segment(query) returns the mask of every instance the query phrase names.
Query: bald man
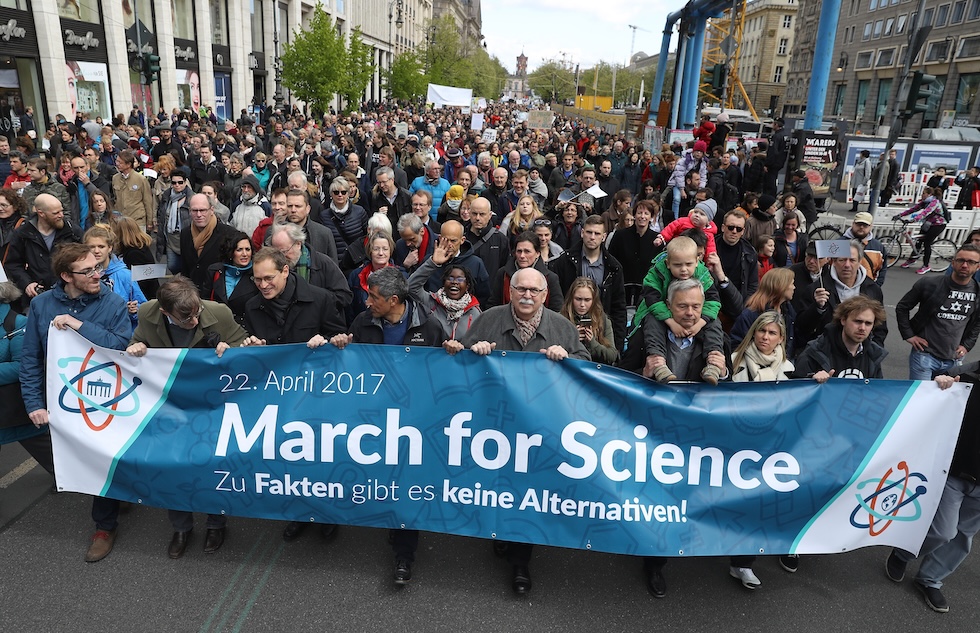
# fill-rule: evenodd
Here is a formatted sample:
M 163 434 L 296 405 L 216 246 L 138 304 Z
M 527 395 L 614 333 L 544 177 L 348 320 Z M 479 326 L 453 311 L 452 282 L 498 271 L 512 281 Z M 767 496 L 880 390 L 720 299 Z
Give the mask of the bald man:
M 465 348 L 479 355 L 488 355 L 492 351 L 521 351 L 545 354 L 549 360 L 560 361 L 569 357 L 591 361 L 589 353 L 580 341 L 577 329 L 569 320 L 543 307 L 548 293 L 545 276 L 531 267 L 517 271 L 511 278 L 510 303 L 485 310 L 459 341 L 446 341 L 443 345 L 451 355 Z M 513 565 L 512 590 L 521 596 L 531 590 L 531 581 L 528 566 L 533 546 L 525 543 L 506 543 L 505 551 L 509 562 Z
M 58 198 L 46 193 L 40 193 L 34 199 L 33 207 L 34 217 L 22 223 L 12 234 L 4 260 L 4 267 L 9 278 L 31 299 L 54 286 L 58 280 L 51 267 L 52 253 L 59 244 L 81 242 L 82 232 L 65 218 L 62 202 Z
M 478 198 L 472 201 L 470 211 L 470 227 L 464 236 L 467 242 L 471 244 L 474 254 L 482 260 L 487 270 L 490 279 L 495 278 L 496 273 L 508 260 L 510 253 L 510 245 L 507 236 L 496 229 L 492 222 L 493 214 L 489 200 L 482 198 Z
M 463 267 L 470 271 L 475 283 L 474 292 L 481 305 L 488 305 L 490 293 L 490 278 L 486 267 L 481 259 L 475 255 L 472 245 L 465 241 L 463 224 L 455 220 L 450 220 L 442 225 L 440 237 L 445 239 L 454 250 L 449 260 L 442 266 L 438 267 L 426 283 L 426 291 L 435 292 L 442 286 L 442 275 L 445 267 Z
M 220 255 L 221 246 L 225 239 L 235 234 L 236 230 L 230 226 L 219 222 L 215 214 L 211 200 L 203 194 L 196 194 L 191 197 L 189 208 L 191 224 L 182 230 L 180 235 L 181 257 L 181 273 L 193 282 L 203 295 L 208 279 L 208 268 L 221 260 Z

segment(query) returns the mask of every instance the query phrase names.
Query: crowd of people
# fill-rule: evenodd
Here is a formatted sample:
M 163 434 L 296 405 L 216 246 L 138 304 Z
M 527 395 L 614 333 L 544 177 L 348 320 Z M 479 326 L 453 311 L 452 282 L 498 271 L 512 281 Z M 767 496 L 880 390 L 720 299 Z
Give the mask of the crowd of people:
M 222 123 L 188 112 L 103 122 L 57 118 L 38 149 L 30 138 L 0 139 L 0 246 L 8 282 L 0 285 L 0 311 L 10 342 L 0 349 L 17 368 L 0 374 L 7 386 L 20 384 L 22 424 L 4 438 L 21 441 L 51 471 L 50 445 L 44 442 L 48 416 L 43 387 L 47 325 L 75 330 L 97 344 L 140 356 L 153 347 L 208 347 L 220 355 L 240 346 L 287 344 L 346 346 L 351 343 L 441 346 L 449 353 L 509 350 L 540 353 L 557 362 L 569 357 L 618 366 L 662 383 L 682 380 L 709 383 L 843 378 L 882 379 L 883 342 L 889 331 L 882 303 L 886 269 L 870 213 L 854 214 L 848 254 L 821 260 L 805 234 L 818 212 L 804 172 L 792 172 L 783 193 L 775 189 L 786 160 L 785 134 L 777 118 L 772 139 L 749 148 L 738 138 L 731 150 L 726 115 L 700 121 L 692 142 L 646 149 L 632 139 L 559 116 L 549 129 L 531 129 L 517 105 L 493 104 L 484 114 L 499 140 L 487 143 L 459 109 L 424 110 L 384 103 L 355 114 L 308 117 L 295 110 Z M 896 306 L 897 330 L 911 346 L 909 379 L 936 380 L 948 388 L 980 331 L 978 303 L 979 230 L 956 253 L 950 275 L 922 277 Z M 947 508 L 917 579 L 933 609 L 944 610 L 940 581 L 960 563 L 945 549 L 963 547 L 955 513 Z M 91 510 L 96 529 L 85 560 L 96 562 L 111 552 L 118 526 L 119 502 L 96 497 Z M 512 564 L 512 588 L 521 595 L 531 590 L 530 544 L 495 542 L 495 550 Z M 414 530 L 392 530 L 396 584 L 409 583 L 420 534 Z M 194 526 L 191 513 L 171 510 L 170 558 L 184 555 Z M 761 586 L 750 557 L 732 557 L 729 573 L 749 590 Z M 216 552 L 225 540 L 225 517 L 207 517 L 204 552 Z M 657 597 L 665 596 L 664 558 L 645 561 L 648 589 Z M 132 281 L 130 267 L 162 261 L 173 277 Z M 899 552 L 889 559 L 889 576 L 897 580 L 911 557 Z M 967 548 L 979 523 L 959 517 Z M 288 523 L 283 538 L 294 541 L 310 524 Z M 923 217 L 937 208 L 926 198 L 908 213 Z M 783 569 L 797 571 L 799 558 L 782 556 Z M 336 535 L 337 525 L 320 525 L 324 537 Z M 977 499 L 972 487 L 958 498 Z

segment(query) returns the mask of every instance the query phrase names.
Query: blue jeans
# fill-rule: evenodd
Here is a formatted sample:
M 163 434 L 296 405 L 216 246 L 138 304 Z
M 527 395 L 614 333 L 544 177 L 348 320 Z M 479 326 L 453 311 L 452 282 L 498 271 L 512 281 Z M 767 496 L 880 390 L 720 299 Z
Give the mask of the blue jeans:
M 168 270 L 175 275 L 181 271 L 182 263 L 180 254 L 174 252 L 168 247 L 166 250 Z
M 909 380 L 923 380 L 927 381 L 932 380 L 935 373 L 944 371 L 957 363 L 953 360 L 942 360 L 926 352 L 919 352 L 913 348 L 910 352 L 909 361 Z
M 918 554 L 922 559 L 915 581 L 925 586 L 940 588 L 944 579 L 957 569 L 971 551 L 972 538 L 980 529 L 980 487 L 975 483 L 951 475 L 948 479 L 936 514 Z M 910 553 L 896 549 L 896 556 L 907 563 L 914 558 Z
M 674 216 L 674 220 L 678 219 L 679 215 L 679 208 L 681 200 L 681 187 L 677 187 L 673 187 L 672 205 L 672 209 Z

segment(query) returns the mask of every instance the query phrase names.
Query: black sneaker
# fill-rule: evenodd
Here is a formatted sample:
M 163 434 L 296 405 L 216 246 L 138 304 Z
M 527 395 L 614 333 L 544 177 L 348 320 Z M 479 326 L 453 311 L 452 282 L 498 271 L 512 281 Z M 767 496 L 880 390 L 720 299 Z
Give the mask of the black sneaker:
M 799 567 L 799 555 L 787 555 L 781 555 L 779 558 L 779 564 L 784 570 L 790 573 L 795 573 Z
M 407 585 L 411 579 L 412 575 L 411 567 L 411 563 L 403 559 L 396 560 L 396 565 L 393 578 L 396 585 L 401 586 Z
M 891 581 L 898 583 L 903 581 L 908 563 L 899 559 L 897 555 L 897 549 L 893 549 L 886 561 L 886 574 Z
M 928 587 L 920 583 L 916 582 L 917 587 L 921 591 L 928 606 L 933 610 L 940 613 L 945 613 L 949 611 L 948 603 L 940 589 L 935 587 Z

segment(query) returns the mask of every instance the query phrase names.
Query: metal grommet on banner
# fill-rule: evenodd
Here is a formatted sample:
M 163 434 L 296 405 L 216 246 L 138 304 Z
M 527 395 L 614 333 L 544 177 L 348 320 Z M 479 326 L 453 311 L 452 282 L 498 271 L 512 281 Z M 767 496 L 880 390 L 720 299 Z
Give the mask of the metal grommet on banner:
M 315 523 L 315 519 L 314 517 L 310 517 L 309 521 L 312 523 Z
M 601 364 L 597 364 L 595 367 L 596 370 L 600 370 L 602 369 L 602 365 Z
M 870 384 L 870 379 L 865 378 L 864 382 L 866 385 Z
M 400 524 L 400 528 L 403 529 L 407 528 L 406 527 L 406 525 L 404 524 Z
M 506 351 L 502 351 L 500 355 L 505 357 L 507 354 L 507 352 Z
M 587 550 L 591 550 L 592 549 L 591 542 L 587 542 L 586 544 L 586 548 Z
M 143 504 L 142 499 L 137 499 L 137 503 L 139 504 Z
M 764 547 L 759 549 L 759 554 L 761 555 L 765 553 Z
M 405 349 L 406 352 L 410 352 L 411 350 L 411 348 L 406 346 Z
M 683 549 L 680 550 L 678 550 L 678 554 L 681 555 L 685 554 Z
M 221 510 L 221 513 L 219 514 L 224 515 L 226 514 L 225 510 Z
M 494 539 L 496 539 L 496 533 L 494 532 L 495 533 L 491 533 L 490 537 Z

